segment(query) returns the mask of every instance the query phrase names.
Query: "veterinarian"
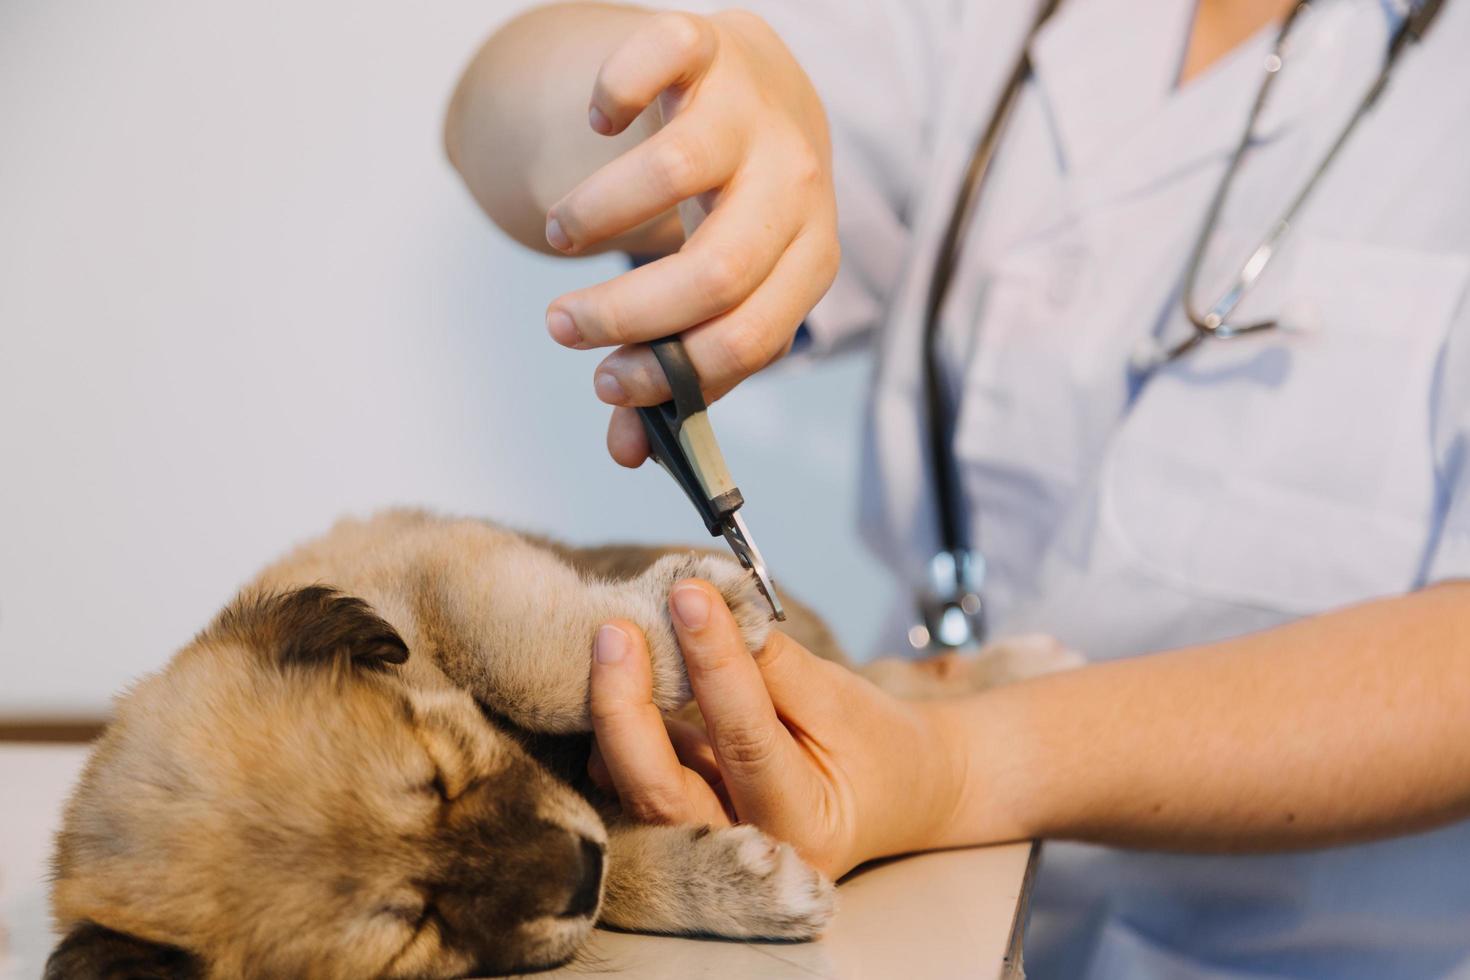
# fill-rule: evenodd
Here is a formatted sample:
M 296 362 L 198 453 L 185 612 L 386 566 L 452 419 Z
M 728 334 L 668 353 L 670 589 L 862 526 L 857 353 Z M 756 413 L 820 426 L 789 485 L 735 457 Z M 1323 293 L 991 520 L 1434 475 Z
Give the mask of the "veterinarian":
M 526 245 L 568 256 L 613 248 L 663 258 L 551 302 L 545 326 L 566 347 L 611 349 L 592 382 L 612 411 L 609 452 L 630 467 L 647 454 L 634 407 L 669 396 L 644 341 L 681 332 L 711 399 L 795 349 L 812 357 L 866 342 L 877 349 L 863 478 L 863 522 L 877 550 L 910 587 L 895 635 L 931 648 L 1040 630 L 1087 654 L 1092 666 L 943 704 L 903 705 L 780 638 L 752 663 L 712 589 L 685 582 L 671 600 L 709 733 L 666 728 L 650 704 L 643 639 L 626 623 L 599 632 L 593 676 L 603 775 L 641 816 L 670 820 L 751 820 L 789 839 L 834 875 L 874 856 L 943 845 L 1044 837 L 1048 844 L 1027 943 L 1036 977 L 1470 977 L 1470 590 L 1470 1 L 1447 0 L 1435 19 L 1403 0 L 1186 0 L 852 4 L 813 0 L 695 16 L 580 3 L 537 9 L 499 30 L 467 69 L 448 114 L 448 153 L 487 213 Z M 684 247 L 672 205 L 697 194 L 709 215 Z

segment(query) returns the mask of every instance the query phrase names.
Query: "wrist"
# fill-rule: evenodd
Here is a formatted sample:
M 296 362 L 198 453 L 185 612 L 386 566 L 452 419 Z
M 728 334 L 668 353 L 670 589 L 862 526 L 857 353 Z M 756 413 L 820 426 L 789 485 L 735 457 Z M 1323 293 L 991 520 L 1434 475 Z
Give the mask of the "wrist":
M 941 819 L 934 831 L 934 847 L 979 845 L 1029 839 L 1041 834 L 1041 821 L 1037 819 L 1036 792 L 1040 782 L 1029 778 L 1036 771 L 1031 761 L 1035 742 L 1030 732 L 1025 708 L 1030 685 L 1021 684 L 964 698 L 930 702 L 925 706 L 935 733 L 935 752 L 942 765 L 939 777 L 942 794 L 938 809 Z
M 934 797 L 928 809 L 934 819 L 926 830 L 929 839 L 924 842 L 924 850 L 978 843 L 973 837 L 973 828 L 967 827 L 966 814 L 974 797 L 972 771 L 975 765 L 974 747 L 963 731 L 964 725 L 956 713 L 957 702 L 947 700 L 921 701 L 917 705 L 929 734 L 929 746 L 925 754 L 931 763 L 930 785 L 934 788 Z

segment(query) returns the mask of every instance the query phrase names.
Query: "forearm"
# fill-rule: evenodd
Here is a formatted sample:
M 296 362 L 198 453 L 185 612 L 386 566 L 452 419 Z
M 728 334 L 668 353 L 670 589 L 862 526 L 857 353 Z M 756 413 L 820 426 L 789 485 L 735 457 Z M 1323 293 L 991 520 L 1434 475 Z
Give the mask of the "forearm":
M 639 122 L 615 138 L 598 135 L 587 123 L 589 101 L 597 71 L 608 55 L 651 15 L 648 11 L 613 4 L 572 3 L 538 7 L 506 23 L 485 43 L 463 73 L 446 114 L 444 135 L 447 154 L 478 203 L 503 231 L 527 247 L 557 255 L 545 242 L 545 222 L 549 208 L 585 177 L 641 140 L 653 125 Z M 677 217 L 670 213 L 592 251 L 613 248 L 661 252 L 676 247 L 680 238 Z
M 1406 596 L 1361 605 L 1223 643 L 1095 666 L 1002 688 L 936 709 L 935 719 L 956 760 L 954 810 L 939 846 L 1041 836 L 1121 845 L 1209 851 L 1261 850 L 1328 845 L 1424 828 L 1470 814 L 1470 583 L 1452 583 Z

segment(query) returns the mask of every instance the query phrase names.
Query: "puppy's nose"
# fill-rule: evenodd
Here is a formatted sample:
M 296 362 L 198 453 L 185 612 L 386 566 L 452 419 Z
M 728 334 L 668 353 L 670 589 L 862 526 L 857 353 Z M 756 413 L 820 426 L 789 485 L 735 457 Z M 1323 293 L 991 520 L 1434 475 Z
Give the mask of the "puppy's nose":
M 603 873 L 604 856 L 602 847 L 590 839 L 581 837 L 576 885 L 568 903 L 561 915 L 568 918 L 589 916 L 595 911 L 598 904 Z

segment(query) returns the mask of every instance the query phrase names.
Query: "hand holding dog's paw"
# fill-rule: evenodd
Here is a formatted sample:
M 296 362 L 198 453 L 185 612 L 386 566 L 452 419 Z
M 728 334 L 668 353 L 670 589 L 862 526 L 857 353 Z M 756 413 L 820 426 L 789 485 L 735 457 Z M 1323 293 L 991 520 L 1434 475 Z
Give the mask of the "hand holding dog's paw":
M 668 824 L 729 821 L 757 826 L 793 844 L 809 864 L 835 878 L 866 859 L 926 848 L 952 804 L 949 778 L 954 768 L 941 751 L 942 732 L 918 708 L 893 698 L 843 667 L 815 657 L 782 632 L 773 631 L 766 646 L 752 657 L 736 620 L 712 586 L 696 580 L 678 585 L 672 599 L 677 635 L 704 724 L 693 727 L 669 721 L 652 708 L 643 657 L 628 655 L 620 669 L 601 664 L 592 670 L 593 716 L 603 786 L 638 820 Z

